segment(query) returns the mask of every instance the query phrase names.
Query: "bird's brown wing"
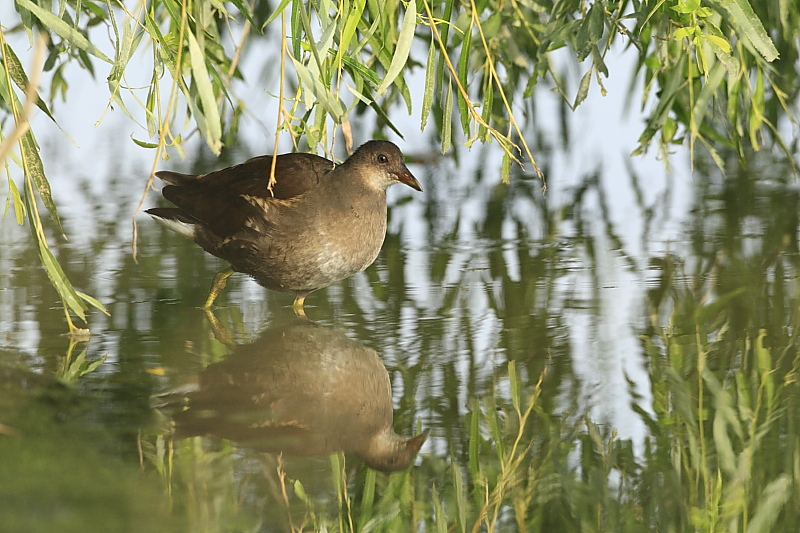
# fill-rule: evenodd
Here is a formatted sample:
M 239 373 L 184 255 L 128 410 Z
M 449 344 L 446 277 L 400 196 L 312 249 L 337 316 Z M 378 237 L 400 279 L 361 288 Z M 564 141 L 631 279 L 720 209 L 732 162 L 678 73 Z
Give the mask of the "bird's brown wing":
M 155 175 L 168 184 L 162 191 L 163 196 L 178 207 L 185 216 L 198 221 L 221 238 L 226 238 L 244 229 L 248 220 L 258 220 L 265 215 L 261 207 L 275 200 L 286 200 L 300 195 L 316 187 L 320 182 L 334 167 L 334 163 L 324 158 L 310 154 L 297 154 L 278 155 L 275 169 L 276 183 L 270 192 L 267 187 L 271 170 L 272 156 L 261 156 L 253 158 L 241 164 L 201 175 L 192 175 L 166 171 L 159 172 Z M 253 199 L 264 199 L 260 203 Z

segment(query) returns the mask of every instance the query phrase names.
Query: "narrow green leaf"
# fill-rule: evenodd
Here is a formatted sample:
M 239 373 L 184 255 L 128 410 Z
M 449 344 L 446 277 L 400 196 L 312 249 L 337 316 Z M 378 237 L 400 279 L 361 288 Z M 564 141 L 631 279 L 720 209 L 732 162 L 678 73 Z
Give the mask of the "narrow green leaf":
M 370 99 L 370 106 L 381 119 L 386 124 L 391 128 L 394 133 L 398 135 L 401 139 L 405 138 L 401 131 L 395 126 L 386 112 L 383 107 L 378 104 L 373 97 L 366 92 L 366 96 Z
M 487 76 L 486 78 L 487 82 L 483 92 L 483 99 L 481 116 L 485 124 L 490 124 L 492 119 L 494 96 L 494 84 L 491 80 L 491 77 Z M 487 127 L 482 124 L 479 127 L 478 137 L 484 142 L 490 140 L 491 136 Z
M 503 156 L 501 166 L 501 180 L 505 183 L 510 183 L 510 176 L 511 162 L 512 162 L 510 154 L 506 151 Z
M 157 24 L 151 15 L 150 11 L 146 11 L 144 17 L 144 25 L 147 32 L 154 41 L 161 42 L 163 43 L 167 40 L 160 30 Z M 175 73 L 177 72 L 176 65 L 176 59 L 173 54 L 170 46 L 159 46 L 157 49 L 159 55 L 159 59 L 164 63 L 164 67 L 168 72 Z M 165 2 L 165 6 L 169 4 L 169 2 Z
M 591 81 L 592 69 L 588 69 L 580 81 L 579 88 L 572 106 L 573 109 L 577 108 L 585 99 L 587 96 Z
M 721 63 L 715 63 L 706 76 L 706 82 L 698 95 L 692 110 L 695 122 L 698 125 L 702 124 L 708 112 L 713 112 L 711 105 L 711 100 L 725 79 L 726 70 Z
M 84 321 L 86 321 L 85 314 L 86 306 L 80 299 L 75 291 L 73 286 L 64 273 L 61 267 L 47 246 L 43 241 L 39 241 L 39 252 L 41 261 L 50 280 L 52 285 L 57 291 L 66 308 Z
M 710 18 L 704 21 L 707 33 L 703 36 L 709 43 L 713 52 L 716 56 L 723 64 L 728 72 L 729 77 L 734 78 L 738 76 L 740 65 L 739 60 L 731 55 L 731 46 L 727 38 Z
M 599 2 L 594 2 L 585 17 L 581 22 L 575 37 L 575 44 L 578 62 L 582 62 L 590 54 L 593 46 L 602 38 L 604 27 L 605 16 L 603 4 Z
M 447 88 L 447 93 L 444 104 L 442 126 L 442 153 L 444 154 L 450 149 L 452 140 L 452 123 L 453 101 L 453 95 L 452 84 L 448 79 Z
M 728 14 L 729 21 L 733 26 L 737 28 L 737 35 L 748 40 L 759 53 L 768 61 L 773 61 L 779 58 L 779 54 L 772 40 L 766 31 L 760 20 L 753 10 L 748 0 L 708 0 L 709 4 L 713 5 L 724 11 Z
M 363 23 L 361 29 L 361 37 L 359 42 L 352 52 L 348 55 L 356 58 L 363 48 L 369 44 L 378 44 L 373 41 L 374 34 L 382 25 L 382 19 L 377 16 L 371 26 L 365 31 Z
M 88 39 L 77 30 L 61 18 L 35 4 L 30 0 L 15 0 L 18 4 L 31 12 L 47 27 L 74 46 L 110 64 L 115 63 L 100 50 L 90 43 Z
M 197 89 L 205 121 L 197 123 L 213 153 L 219 154 L 221 150 L 221 121 L 219 112 L 205 61 L 205 56 L 200 48 L 193 32 L 187 32 L 186 35 L 188 39 L 191 65 L 192 69 L 192 78 Z
M 272 14 L 264 23 L 261 28 L 262 30 L 269 24 L 279 16 L 289 3 L 290 0 L 282 0 L 274 10 Z M 298 2 L 294 2 L 295 4 Z
M 345 110 L 339 99 L 326 87 L 320 82 L 318 78 L 312 75 L 308 68 L 293 57 L 290 57 L 301 81 L 314 96 L 338 122 L 343 118 Z
M 346 19 L 345 25 L 340 34 L 338 50 L 336 56 L 335 65 L 341 64 L 352 41 L 361 18 L 366 4 L 366 0 L 355 0 L 351 6 Z
M 116 49 L 117 49 L 116 60 L 108 78 L 109 87 L 112 93 L 117 93 L 120 83 L 126 67 L 130 60 L 140 40 L 136 35 L 133 21 L 130 18 L 126 17 L 123 23 L 123 30 L 121 38 L 118 39 Z
M 373 88 L 377 88 L 381 81 L 377 74 L 359 61 L 348 56 L 343 56 L 342 61 L 343 65 L 349 70 L 350 70 L 354 77 L 359 76 L 369 83 Z M 329 51 L 329 53 L 333 53 L 333 51 Z
M 98 309 L 106 315 L 110 317 L 110 314 L 100 301 L 89 295 L 80 291 L 76 290 L 75 289 L 75 293 L 82 299 L 89 304 Z
M 60 221 L 55 203 L 52 198 L 51 188 L 45 174 L 43 164 L 39 155 L 37 144 L 30 129 L 21 137 L 21 154 L 25 162 L 28 174 L 36 187 L 38 193 L 56 226 L 59 232 L 64 236 L 64 231 Z
M 695 32 L 695 27 L 683 27 L 677 29 L 673 32 L 672 36 L 674 41 L 679 41 L 684 38 L 694 36 Z
M 466 89 L 468 86 L 469 62 L 471 48 L 472 31 L 473 27 L 471 23 L 464 33 L 464 39 L 461 48 L 457 69 L 459 83 Z M 469 104 L 459 91 L 458 104 L 460 117 L 461 121 L 462 129 L 465 135 L 469 136 L 470 115 Z
M 429 52 L 426 64 L 426 73 L 423 96 L 421 116 L 421 125 L 420 129 L 424 131 L 432 105 L 435 79 L 436 63 L 435 45 L 432 39 L 429 48 Z
M 376 93 L 376 97 L 380 97 L 391 85 L 398 76 L 405 66 L 408 58 L 415 31 L 417 14 L 416 7 L 416 2 L 413 0 L 407 4 L 406 9 L 398 39 L 397 45 L 394 51 L 391 63 L 387 71 L 383 81 Z
M 446 49 L 448 48 L 449 40 L 450 20 L 452 15 L 453 7 L 457 0 L 445 0 L 444 8 L 443 9 L 442 22 L 430 21 L 439 27 L 440 37 Z M 437 78 L 439 86 L 444 92 L 444 79 L 445 61 L 438 61 Z
M 2 48 L 4 54 L 2 58 L 3 63 L 8 72 L 10 77 L 21 90 L 27 92 L 29 81 L 24 69 L 19 59 L 11 47 L 8 45 Z M 46 104 L 39 95 L 36 91 L 36 106 L 41 110 L 54 122 L 56 121 Z
M 240 0 L 227 0 L 232 3 L 243 16 L 254 26 L 256 26 L 255 20 L 253 19 L 250 11 L 249 6 Z M 279 10 L 275 12 L 280 13 Z
M 751 105 L 749 111 L 749 133 L 751 145 L 756 149 L 760 149 L 760 143 L 758 139 L 758 134 L 763 123 L 764 101 L 764 96 L 765 92 L 763 71 L 759 69 L 756 73 L 756 84 L 751 101 Z
M 706 34 L 701 37 L 707 41 L 714 44 L 718 47 L 723 51 L 730 54 L 731 48 L 729 43 L 726 39 L 717 36 Z
M 25 206 L 18 189 L 13 179 L 9 178 L 8 180 L 10 192 L 10 198 L 13 202 L 16 224 L 23 225 L 24 223 L 24 217 L 26 214 Z M 6 212 L 8 208 L 8 203 L 7 201 Z
M 303 41 L 302 24 L 302 13 L 304 6 L 302 2 L 294 1 L 292 4 L 290 24 L 291 28 L 292 56 L 298 58 L 301 56 L 301 45 Z M 286 0 L 284 0 L 283 5 Z
M 606 21 L 605 8 L 603 2 L 593 2 L 588 15 L 588 27 L 589 39 L 592 44 L 596 44 L 603 37 L 605 21 Z

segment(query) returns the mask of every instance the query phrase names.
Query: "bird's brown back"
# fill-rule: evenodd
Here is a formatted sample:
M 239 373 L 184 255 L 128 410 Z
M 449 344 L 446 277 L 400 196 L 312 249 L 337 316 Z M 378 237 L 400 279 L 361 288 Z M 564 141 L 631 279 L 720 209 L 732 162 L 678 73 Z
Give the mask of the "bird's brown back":
M 243 196 L 259 198 L 285 200 L 301 195 L 315 188 L 336 165 L 331 161 L 312 154 L 291 153 L 277 156 L 275 172 L 276 182 L 271 191 L 267 188 L 271 171 L 272 157 L 267 155 L 256 157 L 238 165 L 201 175 L 192 175 L 166 171 L 159 172 L 155 175 L 168 184 L 162 191 L 163 196 L 179 208 L 182 215 L 198 221 L 215 234 L 224 239 L 242 229 L 247 219 L 258 215 L 258 211 Z

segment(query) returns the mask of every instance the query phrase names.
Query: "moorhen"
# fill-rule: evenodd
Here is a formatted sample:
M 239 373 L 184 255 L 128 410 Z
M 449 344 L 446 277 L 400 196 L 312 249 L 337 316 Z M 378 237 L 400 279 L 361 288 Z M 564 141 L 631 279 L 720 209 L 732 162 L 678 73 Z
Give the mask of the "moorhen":
M 326 287 L 365 269 L 374 262 L 384 242 L 387 220 L 386 188 L 399 181 L 421 192 L 421 186 L 405 165 L 403 154 L 392 142 L 372 140 L 363 145 L 339 166 L 322 157 L 309 154 L 285 154 L 277 156 L 274 188 L 268 190 L 272 156 L 262 156 L 251 159 L 242 164 L 201 175 L 190 175 L 167 171 L 156 172 L 156 176 L 168 184 L 162 190 L 163 196 L 177 207 L 147 209 L 147 213 L 170 229 L 193 240 L 206 251 L 230 263 L 231 267 L 216 274 L 203 308 L 209 309 L 233 271 L 249 274 L 261 285 L 272 290 L 295 293 L 294 311 L 302 315 L 304 299 L 312 291 Z

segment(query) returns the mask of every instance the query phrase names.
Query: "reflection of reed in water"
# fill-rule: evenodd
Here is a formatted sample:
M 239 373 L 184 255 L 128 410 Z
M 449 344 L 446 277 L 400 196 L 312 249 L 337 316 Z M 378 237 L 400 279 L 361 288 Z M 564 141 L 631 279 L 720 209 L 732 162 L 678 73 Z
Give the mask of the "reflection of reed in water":
M 409 466 L 427 437 L 427 432 L 407 439 L 394 432 L 391 387 L 388 373 L 375 350 L 348 338 L 340 331 L 300 319 L 291 323 L 268 329 L 252 344 L 236 346 L 231 354 L 223 361 L 209 365 L 200 375 L 198 387 L 186 394 L 187 408 L 173 415 L 176 438 L 200 435 L 215 435 L 235 441 L 243 446 L 260 450 L 298 455 L 320 455 L 343 451 L 354 454 L 372 468 L 383 471 L 399 471 Z

